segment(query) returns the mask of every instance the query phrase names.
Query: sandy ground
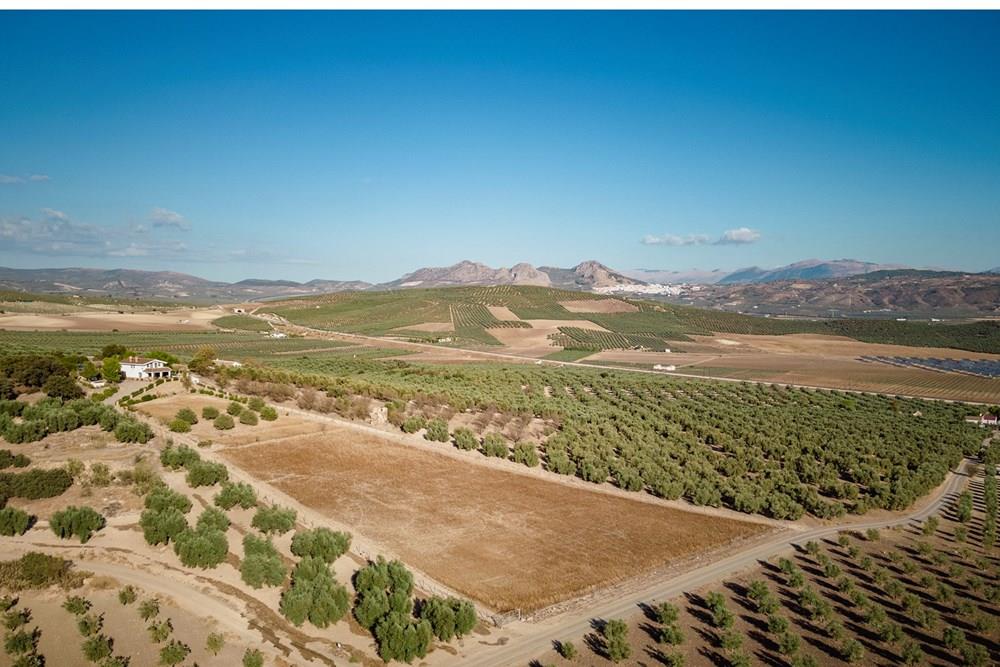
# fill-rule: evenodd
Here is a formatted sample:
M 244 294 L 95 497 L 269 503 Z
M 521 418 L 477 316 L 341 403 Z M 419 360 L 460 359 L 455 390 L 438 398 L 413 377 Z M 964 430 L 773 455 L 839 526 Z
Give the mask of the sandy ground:
M 583 300 L 565 301 L 559 302 L 567 311 L 575 313 L 616 313 L 637 312 L 638 308 L 632 304 L 616 299 L 593 299 L 591 300 Z
M 633 350 L 603 350 L 583 358 L 588 362 L 607 362 L 649 365 L 650 369 L 654 364 L 675 365 L 678 369 L 684 366 L 701 363 L 716 358 L 716 355 L 669 352 L 639 351 Z
M 521 319 L 506 306 L 486 306 L 488 310 L 493 316 L 502 321 L 517 321 Z
M 602 327 L 587 320 L 539 320 L 526 320 L 533 328 L 498 328 L 490 329 L 489 333 L 502 343 L 509 353 L 532 357 L 541 357 L 562 348 L 554 345 L 547 337 L 551 334 L 558 333 L 558 327 L 574 327 L 599 331 L 607 331 Z
M 426 322 L 418 324 L 395 328 L 391 331 L 404 331 L 441 332 L 452 332 L 454 329 L 452 322 Z
M 210 309 L 179 310 L 164 312 L 138 312 L 134 313 L 102 312 L 80 312 L 68 314 L 35 314 L 21 313 L 0 315 L 0 329 L 16 331 L 52 330 L 101 331 L 197 331 L 215 330 L 211 322 L 225 313 L 216 308 Z
M 224 449 L 222 456 L 280 490 L 389 547 L 426 574 L 496 610 L 536 608 L 687 557 L 694 553 L 768 530 L 760 524 L 701 515 L 589 491 L 467 463 L 332 424 L 324 433 Z
M 864 343 L 846 337 L 811 334 L 792 334 L 779 336 L 734 334 L 726 334 L 722 337 L 710 336 L 692 336 L 696 344 L 678 342 L 676 348 L 699 352 L 707 348 L 732 353 L 737 351 L 755 351 L 782 354 L 803 354 L 846 357 L 869 356 L 905 356 L 959 359 L 1000 359 L 1000 355 L 973 352 L 944 348 L 913 347 L 899 345 Z

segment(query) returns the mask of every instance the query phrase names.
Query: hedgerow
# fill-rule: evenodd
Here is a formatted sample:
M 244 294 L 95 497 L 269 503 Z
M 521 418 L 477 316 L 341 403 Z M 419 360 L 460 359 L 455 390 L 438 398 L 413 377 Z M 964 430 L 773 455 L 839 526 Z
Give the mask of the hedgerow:
M 50 527 L 57 536 L 64 539 L 75 536 L 79 539 L 81 543 L 86 543 L 94 533 L 102 529 L 106 523 L 104 517 L 93 508 L 85 506 L 81 507 L 70 506 L 65 509 L 54 513 L 49 520 Z

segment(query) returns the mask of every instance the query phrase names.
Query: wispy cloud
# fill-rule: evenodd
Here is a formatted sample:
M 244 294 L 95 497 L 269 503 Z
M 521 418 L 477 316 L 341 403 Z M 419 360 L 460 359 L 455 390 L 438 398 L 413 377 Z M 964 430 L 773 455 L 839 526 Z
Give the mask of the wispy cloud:
M 16 184 L 20 184 L 28 182 L 45 182 L 51 180 L 48 175 L 40 174 L 31 174 L 23 177 L 14 175 L 0 174 L 0 184 L 5 184 L 9 185 Z
M 751 244 L 762 238 L 760 232 L 746 227 L 742 227 L 725 231 L 719 238 L 713 240 L 708 234 L 690 234 L 682 236 L 673 234 L 653 235 L 647 235 L 639 241 L 644 245 L 674 246 L 715 245 L 728 245 Z
M 715 242 L 718 245 L 728 245 L 749 244 L 754 243 L 761 238 L 760 232 L 746 227 L 741 227 L 736 229 L 728 230 Z
M 55 209 L 47 208 L 42 208 L 41 211 L 45 218 L 49 220 L 68 222 L 69 220 L 67 214 L 61 211 Z
M 157 228 L 174 228 L 187 231 L 191 227 L 190 222 L 185 219 L 182 215 L 174 211 L 164 208 L 154 208 L 150 215 L 149 219 L 153 226 Z

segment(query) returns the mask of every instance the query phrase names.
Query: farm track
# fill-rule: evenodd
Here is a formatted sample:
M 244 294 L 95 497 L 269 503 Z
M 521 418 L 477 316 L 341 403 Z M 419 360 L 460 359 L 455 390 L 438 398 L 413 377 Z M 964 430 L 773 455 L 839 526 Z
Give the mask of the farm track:
M 509 361 L 541 365 L 604 370 L 713 381 L 836 391 L 861 395 L 891 395 L 899 397 L 951 403 L 959 402 L 974 405 L 993 405 L 991 402 L 976 401 L 931 397 L 920 395 L 853 389 L 845 389 L 820 385 L 804 384 L 697 374 L 617 366 L 579 361 L 566 361 L 542 359 L 509 353 L 447 347 L 426 343 L 419 343 L 395 339 L 319 329 L 293 324 L 274 314 L 258 315 L 254 312 L 254 316 L 282 325 L 290 331 L 304 335 L 366 343 L 424 352 L 432 351 L 439 354 L 452 350 L 456 353 L 489 361 Z
M 504 627 L 513 636 L 501 647 L 482 647 L 481 655 L 464 659 L 463 664 L 470 667 L 497 667 L 526 663 L 550 649 L 554 640 L 581 636 L 592 630 L 592 619 L 608 619 L 632 615 L 639 610 L 639 604 L 672 599 L 685 592 L 723 579 L 791 549 L 808 541 L 836 534 L 842 530 L 863 531 L 870 528 L 881 529 L 922 521 L 956 498 L 968 483 L 968 471 L 971 460 L 966 458 L 932 496 L 932 500 L 923 507 L 904 516 L 848 525 L 832 524 L 792 535 L 780 534 L 748 549 L 667 580 L 660 581 L 630 595 L 594 605 L 584 611 L 569 613 L 537 623 L 516 622 Z

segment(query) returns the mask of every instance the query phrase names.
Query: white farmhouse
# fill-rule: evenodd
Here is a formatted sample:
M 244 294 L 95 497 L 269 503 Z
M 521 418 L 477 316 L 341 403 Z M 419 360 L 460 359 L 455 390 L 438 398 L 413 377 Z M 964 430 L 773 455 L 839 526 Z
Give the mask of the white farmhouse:
M 121 369 L 125 377 L 131 379 L 147 379 L 170 378 L 172 371 L 162 360 L 132 356 L 122 360 L 120 363 Z

